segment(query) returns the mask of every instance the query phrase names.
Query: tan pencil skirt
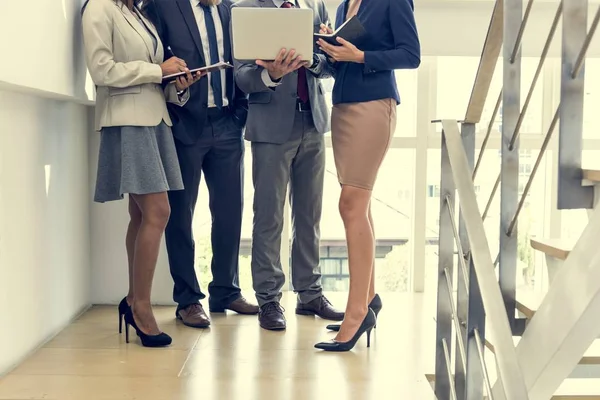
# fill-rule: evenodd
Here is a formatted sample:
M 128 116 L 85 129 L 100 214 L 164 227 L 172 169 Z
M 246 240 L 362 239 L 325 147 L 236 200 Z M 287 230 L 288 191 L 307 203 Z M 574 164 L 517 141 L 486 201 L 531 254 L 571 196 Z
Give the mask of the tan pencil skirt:
M 396 127 L 396 101 L 392 99 L 383 99 L 375 101 L 334 105 L 332 112 L 332 142 L 334 157 L 340 184 L 356 187 L 368 190 L 372 190 L 376 180 L 379 169 L 388 150 Z

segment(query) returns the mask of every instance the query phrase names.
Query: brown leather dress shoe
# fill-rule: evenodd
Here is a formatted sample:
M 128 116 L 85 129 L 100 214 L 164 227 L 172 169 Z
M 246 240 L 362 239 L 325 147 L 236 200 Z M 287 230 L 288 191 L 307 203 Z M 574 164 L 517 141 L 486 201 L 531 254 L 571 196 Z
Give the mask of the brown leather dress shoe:
M 280 304 L 276 302 L 265 303 L 260 309 L 259 314 L 259 320 L 260 326 L 264 329 L 277 331 L 286 329 L 286 320 L 284 315 L 284 311 Z
M 249 302 L 242 296 L 231 303 L 227 307 L 210 306 L 209 308 L 211 313 L 222 313 L 228 310 L 234 311 L 239 314 L 248 315 L 255 315 L 259 313 L 259 307 L 256 305 Z
M 178 320 L 181 320 L 184 325 L 195 328 L 208 328 L 211 323 L 210 318 L 206 314 L 201 304 L 197 303 L 188 306 L 177 311 L 176 315 Z
M 304 304 L 298 300 L 296 310 L 296 314 L 301 315 L 315 315 L 327 320 L 340 321 L 344 320 L 344 312 L 336 310 L 325 296 L 320 296 L 319 298 L 315 299 L 308 303 Z

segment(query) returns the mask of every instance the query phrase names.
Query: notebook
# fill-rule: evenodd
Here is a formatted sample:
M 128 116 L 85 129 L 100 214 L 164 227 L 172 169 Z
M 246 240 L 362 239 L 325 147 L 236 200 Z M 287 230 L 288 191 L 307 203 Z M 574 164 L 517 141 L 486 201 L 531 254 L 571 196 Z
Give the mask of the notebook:
M 327 34 L 315 33 L 314 35 L 315 39 L 323 39 L 328 43 L 334 45 L 340 45 L 336 37 L 340 37 L 350 42 L 355 45 L 357 45 L 364 40 L 367 35 L 367 33 L 357 16 L 354 16 L 349 19 L 331 34 Z

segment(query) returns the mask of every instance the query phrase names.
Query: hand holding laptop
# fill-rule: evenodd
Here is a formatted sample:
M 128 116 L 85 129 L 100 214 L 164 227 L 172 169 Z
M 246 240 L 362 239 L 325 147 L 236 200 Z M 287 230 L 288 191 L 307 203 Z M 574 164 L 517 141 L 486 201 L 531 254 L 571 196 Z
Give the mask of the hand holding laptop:
M 274 61 L 256 60 L 256 64 L 266 69 L 268 72 L 272 80 L 277 81 L 281 79 L 284 76 L 302 67 L 308 66 L 308 62 L 304 61 L 301 55 L 297 54 L 295 50 L 286 51 L 286 49 L 281 49 Z

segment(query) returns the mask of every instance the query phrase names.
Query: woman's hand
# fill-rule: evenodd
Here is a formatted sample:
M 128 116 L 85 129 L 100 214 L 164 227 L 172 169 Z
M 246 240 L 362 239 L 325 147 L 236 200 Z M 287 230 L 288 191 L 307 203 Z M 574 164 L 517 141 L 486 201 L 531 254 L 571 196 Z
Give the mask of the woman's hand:
M 321 24 L 319 33 L 322 34 L 331 34 L 334 32 L 333 29 L 324 24 Z
M 167 61 L 163 62 L 160 66 L 161 67 L 163 76 L 171 75 L 177 73 L 186 71 L 187 65 L 185 61 L 176 57 L 170 57 Z
M 186 89 L 199 80 L 204 76 L 208 74 L 205 71 L 201 72 L 196 72 L 193 76 L 189 70 L 184 76 L 177 77 L 175 84 L 178 91 L 182 91 Z
M 364 63 L 364 52 L 360 50 L 355 46 L 351 43 L 340 37 L 338 37 L 337 40 L 342 46 L 335 46 L 328 43 L 321 39 L 319 39 L 317 43 L 322 51 L 328 54 L 334 61 L 343 62 L 347 62 Z

